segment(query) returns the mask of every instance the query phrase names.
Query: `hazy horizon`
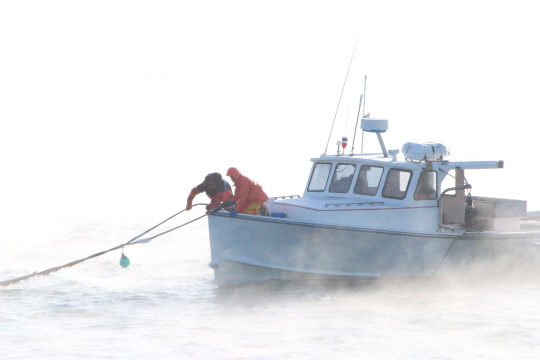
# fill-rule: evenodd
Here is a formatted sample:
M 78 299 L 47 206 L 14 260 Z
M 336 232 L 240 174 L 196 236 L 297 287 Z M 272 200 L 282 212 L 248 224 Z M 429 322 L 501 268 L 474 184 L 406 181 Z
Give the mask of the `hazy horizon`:
M 3 136 L 0 145 L 5 172 L 1 179 L 2 217 L 11 218 L 88 215 L 102 216 L 167 214 L 184 206 L 189 191 L 209 172 L 224 172 L 233 165 L 260 183 L 270 196 L 302 193 L 310 166 L 309 158 L 323 154 L 354 44 L 360 38 L 328 150 L 345 134 L 352 143 L 357 103 L 367 74 L 366 113 L 390 120 L 390 130 L 385 136 L 387 147 L 394 150 L 410 140 L 443 142 L 455 155 L 506 161 L 504 170 L 468 172 L 473 194 L 529 200 L 529 210 L 540 210 L 540 197 L 536 191 L 535 170 L 528 161 L 535 154 L 539 68 L 539 56 L 534 46 L 539 27 L 529 2 L 516 2 L 509 6 L 487 2 L 413 3 L 338 2 L 331 5 L 296 2 L 251 3 L 247 2 L 106 2 L 32 1 L 23 3 L 3 2 L 0 6 L 0 115 Z

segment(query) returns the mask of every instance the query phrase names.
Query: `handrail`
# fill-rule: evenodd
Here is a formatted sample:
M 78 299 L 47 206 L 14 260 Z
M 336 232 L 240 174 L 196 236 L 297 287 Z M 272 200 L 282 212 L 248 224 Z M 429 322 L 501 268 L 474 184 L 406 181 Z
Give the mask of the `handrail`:
M 300 195 L 289 195 L 285 196 L 279 196 L 273 197 L 274 200 L 283 199 L 291 198 L 291 199 L 296 197 L 300 198 Z
M 384 202 L 362 202 L 360 203 L 343 203 L 329 204 L 325 204 L 325 207 L 333 206 L 338 207 L 342 205 L 350 206 L 353 205 L 358 205 L 362 206 L 367 204 L 368 205 L 372 205 L 372 206 L 377 204 L 384 205 Z
M 443 225 L 442 220 L 442 200 L 444 195 L 449 191 L 470 189 L 473 187 L 469 184 L 465 184 L 467 185 L 457 187 L 453 187 L 445 189 L 440 195 L 438 200 L 437 201 L 438 210 L 439 214 L 439 228 L 444 229 L 450 230 L 452 229 L 448 227 Z

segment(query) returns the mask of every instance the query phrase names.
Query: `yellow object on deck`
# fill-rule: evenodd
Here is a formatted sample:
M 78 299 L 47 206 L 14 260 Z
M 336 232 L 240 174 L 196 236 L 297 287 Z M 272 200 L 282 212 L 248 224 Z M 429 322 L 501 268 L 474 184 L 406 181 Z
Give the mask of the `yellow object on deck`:
M 263 205 L 263 203 L 253 203 L 249 205 L 249 207 L 242 213 L 246 214 L 259 215 L 259 207 Z

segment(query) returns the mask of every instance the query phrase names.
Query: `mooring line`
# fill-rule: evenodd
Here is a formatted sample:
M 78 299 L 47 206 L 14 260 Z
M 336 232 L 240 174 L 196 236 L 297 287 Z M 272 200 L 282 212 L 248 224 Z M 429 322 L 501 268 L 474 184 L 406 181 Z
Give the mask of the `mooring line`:
M 123 244 L 119 245 L 107 250 L 96 253 L 85 258 L 74 261 L 61 266 L 50 268 L 40 272 L 35 272 L 31 274 L 17 278 L 0 282 L 0 287 L 6 287 L 24 280 L 27 280 L 34 277 L 46 276 L 53 272 L 56 272 L 64 268 L 68 268 L 90 259 L 100 256 L 112 251 L 128 246 L 140 243 L 147 243 L 156 238 L 200 219 L 223 208 L 223 204 L 199 217 L 166 231 L 149 238 L 138 240 L 142 236 L 173 218 L 186 210 L 185 209 L 171 216 L 165 220 Z M 207 205 L 209 204 L 193 204 L 193 207 L 201 205 Z

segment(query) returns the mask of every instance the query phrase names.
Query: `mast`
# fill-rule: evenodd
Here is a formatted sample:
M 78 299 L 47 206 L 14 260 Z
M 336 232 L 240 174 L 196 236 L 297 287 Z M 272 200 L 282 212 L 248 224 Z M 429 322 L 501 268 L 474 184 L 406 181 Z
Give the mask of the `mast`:
M 363 94 L 360 95 L 359 105 L 356 122 L 352 145 L 351 150 L 351 156 L 354 155 L 354 145 L 355 141 L 356 133 L 358 126 L 358 122 L 362 106 Z
M 333 121 L 326 148 L 324 154 L 326 155 L 330 139 L 333 129 L 337 115 L 339 108 L 339 107 L 343 93 L 347 80 L 348 75 L 354 56 L 355 51 L 359 37 L 357 37 L 353 51 L 344 82 L 341 93 L 339 99 L 337 107 Z
M 364 75 L 364 103 L 362 119 L 363 118 L 365 117 L 365 97 L 366 91 L 367 75 Z M 361 150 L 361 154 L 363 154 L 364 136 L 364 130 L 362 130 L 362 141 Z

